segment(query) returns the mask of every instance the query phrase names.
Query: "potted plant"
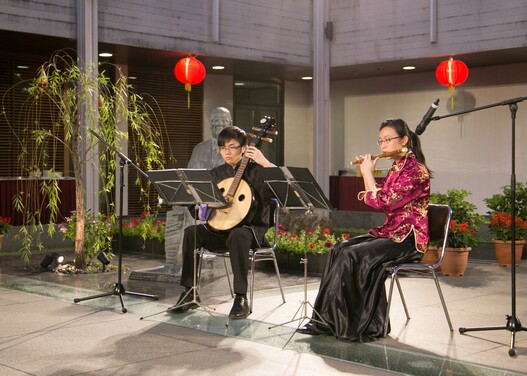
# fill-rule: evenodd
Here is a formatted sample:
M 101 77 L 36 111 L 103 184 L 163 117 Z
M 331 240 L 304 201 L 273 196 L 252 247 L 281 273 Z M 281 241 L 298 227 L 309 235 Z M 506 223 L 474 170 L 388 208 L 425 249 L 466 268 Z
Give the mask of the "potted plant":
M 511 252 L 512 244 L 512 214 L 503 212 L 496 212 L 491 214 L 491 219 L 489 225 L 489 233 L 492 234 L 496 258 L 500 266 L 511 266 L 512 256 Z M 523 247 L 527 242 L 527 222 L 516 216 L 515 221 L 515 264 L 518 265 L 521 259 Z
M 2 247 L 3 239 L 4 235 L 8 233 L 10 231 L 11 227 L 11 218 L 9 217 L 4 217 L 0 216 L 0 250 Z
M 512 194 L 511 185 L 502 186 L 502 191 L 487 198 L 482 199 L 490 210 L 488 213 L 490 216 L 489 231 L 493 236 L 493 240 L 496 258 L 500 257 L 498 264 L 505 266 L 511 266 L 510 253 L 512 236 L 510 226 L 512 223 Z M 519 250 L 522 249 L 523 253 L 527 255 L 527 242 L 525 242 L 526 236 L 522 235 L 521 223 L 518 219 L 525 222 L 527 219 L 527 184 L 521 182 L 517 182 L 515 192 L 515 202 L 516 230 L 515 243 L 518 239 L 515 252 L 516 265 L 522 257 Z M 503 260 L 501 256 L 503 252 L 509 254 L 504 256 Z M 508 247 L 509 251 L 505 251 Z
M 477 232 L 481 218 L 476 212 L 477 206 L 467 201 L 466 197 L 472 193 L 463 189 L 449 189 L 446 194 L 438 193 L 432 193 L 430 199 L 430 203 L 450 205 L 452 212 L 452 216 L 448 234 L 447 248 L 440 269 L 444 275 L 453 276 L 462 276 L 465 272 L 468 261 L 468 255 L 474 245 L 478 243 Z

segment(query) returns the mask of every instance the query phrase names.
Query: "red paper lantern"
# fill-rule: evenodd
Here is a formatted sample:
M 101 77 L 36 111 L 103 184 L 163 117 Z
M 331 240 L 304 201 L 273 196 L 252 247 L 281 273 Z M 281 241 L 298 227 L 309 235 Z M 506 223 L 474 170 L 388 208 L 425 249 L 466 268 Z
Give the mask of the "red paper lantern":
M 194 57 L 189 56 L 178 61 L 175 65 L 174 70 L 174 74 L 177 80 L 185 85 L 185 90 L 187 91 L 188 103 L 188 108 L 190 108 L 190 97 L 191 85 L 195 85 L 201 83 L 205 77 L 206 71 L 204 65 L 198 60 Z
M 445 86 L 449 86 L 449 91 L 452 92 L 455 90 L 455 86 L 461 84 L 465 82 L 468 76 L 468 67 L 462 61 L 451 58 L 450 59 L 442 62 L 437 66 L 436 71 L 436 78 L 439 83 Z

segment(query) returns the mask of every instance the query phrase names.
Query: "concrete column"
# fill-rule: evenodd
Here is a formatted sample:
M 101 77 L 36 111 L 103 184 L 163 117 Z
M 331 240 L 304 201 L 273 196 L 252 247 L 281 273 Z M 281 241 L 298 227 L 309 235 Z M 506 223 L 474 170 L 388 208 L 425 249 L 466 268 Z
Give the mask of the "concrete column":
M 329 0 L 314 0 L 313 5 L 313 170 L 313 175 L 326 195 L 329 196 L 330 154 L 330 122 L 329 99 L 330 68 L 329 53 L 329 40 L 327 37 L 326 28 L 328 24 L 329 14 Z
M 98 70 L 97 71 L 98 55 L 98 4 L 97 0 L 79 0 L 77 3 L 77 50 L 79 59 L 78 63 L 81 71 L 90 73 L 93 80 L 97 80 Z M 100 183 L 98 171 L 98 159 L 99 155 L 98 150 L 88 149 L 86 131 L 90 123 L 97 122 L 98 115 L 97 112 L 98 90 L 93 90 L 91 96 L 92 105 L 90 107 L 94 113 L 87 113 L 89 107 L 79 102 L 79 109 L 82 133 L 85 150 L 88 150 L 87 155 L 87 160 L 84 165 L 84 172 L 86 187 L 86 208 L 94 213 L 99 213 L 99 199 L 98 195 L 100 188 Z

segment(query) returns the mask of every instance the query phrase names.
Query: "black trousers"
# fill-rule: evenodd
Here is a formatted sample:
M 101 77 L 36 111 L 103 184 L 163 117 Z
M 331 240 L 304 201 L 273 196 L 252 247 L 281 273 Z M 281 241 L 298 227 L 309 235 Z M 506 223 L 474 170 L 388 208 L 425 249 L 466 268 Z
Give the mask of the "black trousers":
M 248 227 L 238 227 L 226 232 L 216 232 L 212 231 L 204 224 L 187 227 L 184 232 L 183 243 L 183 264 L 180 284 L 185 287 L 189 287 L 193 286 L 194 256 L 194 250 L 202 247 L 215 252 L 229 252 L 230 261 L 234 277 L 233 286 L 235 294 L 246 294 L 248 287 L 248 276 L 249 254 L 250 249 L 257 246 L 252 229 Z

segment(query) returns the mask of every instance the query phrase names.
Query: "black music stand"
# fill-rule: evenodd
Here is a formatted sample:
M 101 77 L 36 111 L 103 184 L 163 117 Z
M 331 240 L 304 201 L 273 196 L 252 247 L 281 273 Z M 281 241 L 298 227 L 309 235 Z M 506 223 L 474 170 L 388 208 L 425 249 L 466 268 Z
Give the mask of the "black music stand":
M 267 168 L 262 171 L 262 175 L 264 180 L 268 185 L 275 196 L 279 200 L 281 207 L 291 209 L 301 209 L 311 211 L 316 208 L 319 209 L 332 210 L 334 209 L 308 168 L 290 167 L 279 167 L 275 168 Z
M 511 314 L 506 316 L 507 321 L 505 325 L 501 326 L 496 326 L 474 327 L 470 328 L 460 327 L 458 331 L 462 334 L 469 331 L 506 330 L 511 331 L 510 347 L 508 353 L 511 357 L 516 355 L 515 347 L 515 338 L 516 332 L 527 331 L 527 327 L 523 327 L 519 319 L 516 314 L 516 272 L 515 255 L 516 227 L 515 220 L 512 220 L 511 227 L 511 233 L 512 237 L 511 242 Z M 508 106 L 510 111 L 512 132 L 511 139 L 511 216 L 514 219 L 516 215 L 516 186 L 515 163 L 515 143 L 516 139 L 515 130 L 515 125 L 516 114 L 518 106 L 517 103 L 527 99 L 527 96 L 523 97 L 514 98 L 495 103 L 445 115 L 431 117 L 430 120 L 439 120 L 448 117 L 460 115 L 493 107 L 502 106 Z
M 195 211 L 194 216 L 194 225 L 197 225 L 197 213 L 200 204 L 206 204 L 210 206 L 218 206 L 227 204 L 220 189 L 213 181 L 212 176 L 209 170 L 201 169 L 169 169 L 167 170 L 152 170 L 148 172 L 150 179 L 165 202 L 170 205 L 189 206 L 194 206 Z M 191 293 L 194 295 L 192 301 L 177 305 L 174 308 L 187 305 L 196 304 L 201 308 L 208 312 L 209 310 L 197 300 L 196 255 L 196 247 L 195 245 L 194 257 L 193 287 L 185 294 L 184 298 Z M 141 317 L 140 320 L 149 317 L 166 311 L 162 311 L 151 315 Z M 197 245 L 196 232 L 194 234 L 194 244 Z
M 273 193 L 280 203 L 281 207 L 292 209 L 301 209 L 306 210 L 306 213 L 312 213 L 314 209 L 334 210 L 332 206 L 317 183 L 315 179 L 307 168 L 289 167 L 280 167 L 278 168 L 268 168 L 264 169 L 263 177 Z M 300 263 L 304 264 L 304 298 L 292 319 L 286 322 L 268 327 L 270 329 L 297 321 L 299 322 L 297 328 L 300 328 L 305 320 L 311 320 L 327 326 L 327 324 L 313 306 L 307 299 L 307 233 L 306 240 L 304 258 L 300 258 Z M 308 305 L 312 309 L 313 313 L 312 317 L 307 316 L 307 309 Z M 283 346 L 284 349 L 295 334 L 296 329 Z M 316 319 L 317 315 L 320 320 Z
M 82 298 L 74 298 L 74 303 L 87 300 L 114 295 L 118 295 L 119 297 L 123 313 L 128 312 L 124 305 L 123 294 L 154 299 L 157 300 L 159 296 L 127 291 L 122 283 L 122 243 L 123 201 L 124 179 L 124 168 L 126 164 L 132 165 L 135 169 L 148 179 L 148 175 L 136 165 L 125 155 L 116 149 L 94 131 L 90 130 L 92 134 L 110 149 L 114 151 L 119 156 L 120 160 L 119 166 L 120 170 L 119 208 L 119 218 L 118 225 L 119 223 L 118 244 L 118 280 L 114 285 L 113 291 Z

